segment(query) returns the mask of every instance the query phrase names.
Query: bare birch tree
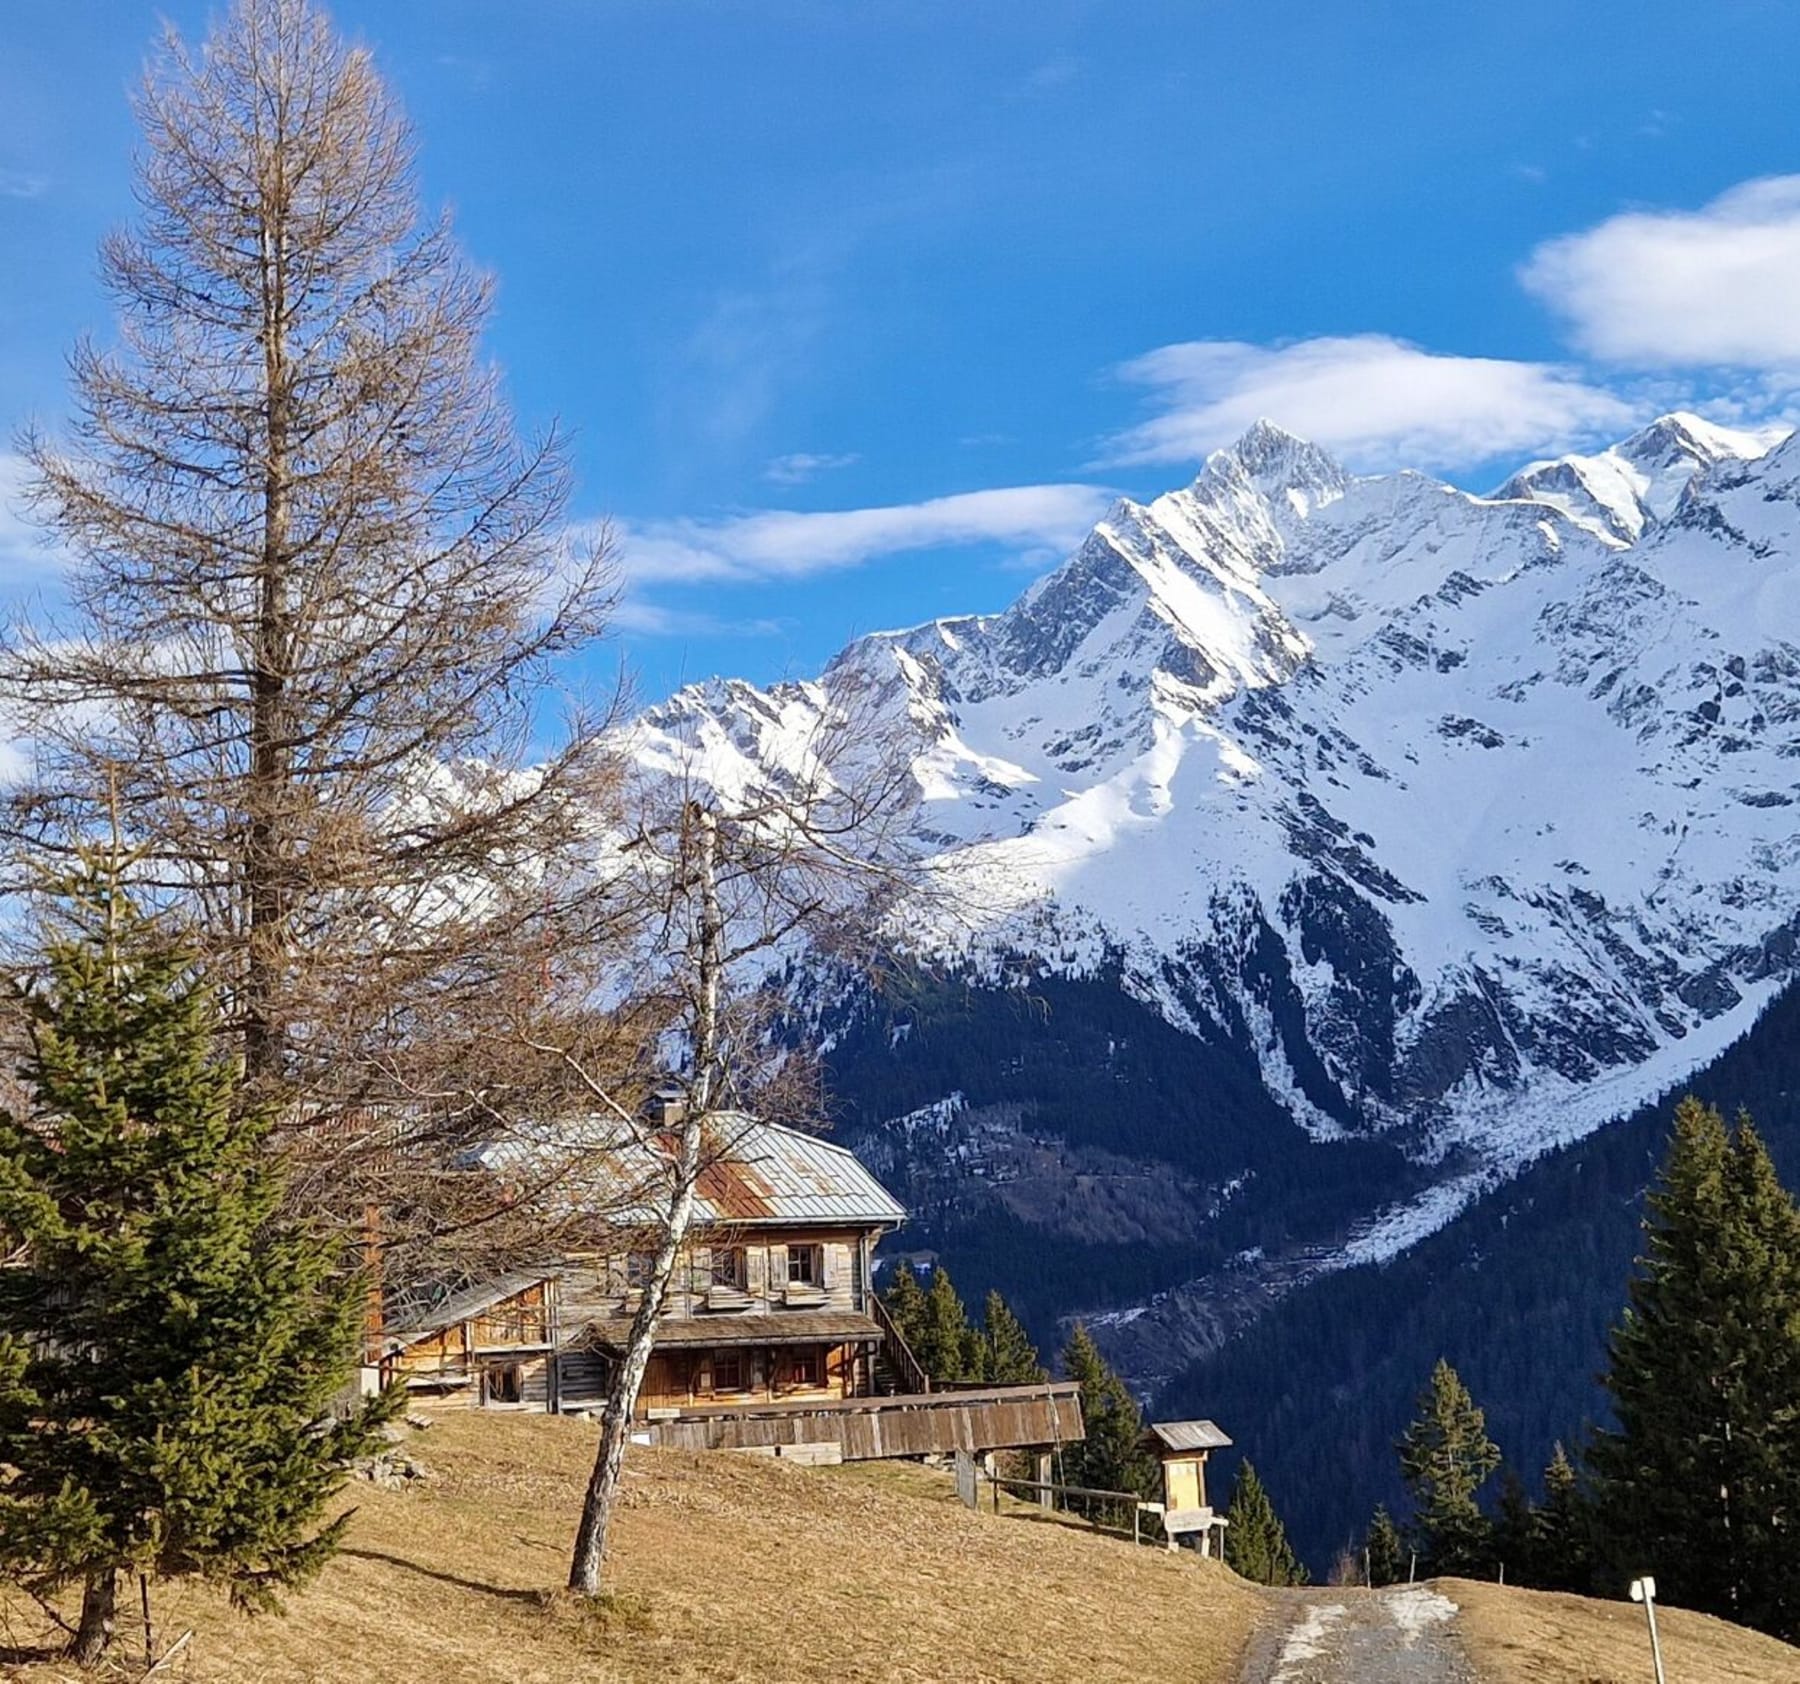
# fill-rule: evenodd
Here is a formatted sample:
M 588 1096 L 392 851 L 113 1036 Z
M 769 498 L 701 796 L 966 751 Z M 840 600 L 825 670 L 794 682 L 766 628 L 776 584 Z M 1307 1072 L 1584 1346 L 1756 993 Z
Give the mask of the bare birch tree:
M 275 1083 L 335 1155 L 363 1137 L 371 1100 L 444 1087 L 428 1066 L 445 1048 L 441 1029 L 516 988 L 591 916 L 558 862 L 585 851 L 609 780 L 608 715 L 559 683 L 567 664 L 603 630 L 611 602 L 605 542 L 572 551 L 563 535 L 569 472 L 555 432 L 521 443 L 480 342 L 492 288 L 459 254 L 446 219 L 421 216 L 410 131 L 364 49 L 345 44 L 309 0 L 237 0 L 199 50 L 166 32 L 137 98 L 136 222 L 103 242 L 101 271 L 117 307 L 117 343 L 75 347 L 73 419 L 63 436 L 28 434 L 32 509 L 71 561 L 67 613 L 15 626 L 0 650 L 0 701 L 31 762 L 4 806 L 10 868 L 64 856 L 116 821 L 142 859 L 140 888 L 174 907 L 205 944 L 254 1091 Z M 334 1161 L 316 1179 L 341 1191 L 350 1179 Z M 390 1109 L 379 1152 L 397 1162 Z
M 924 895 L 911 828 L 919 793 L 903 738 L 905 721 L 883 722 L 875 696 L 850 692 L 830 697 L 819 724 L 790 763 L 751 789 L 725 790 L 708 784 L 704 749 L 678 740 L 638 756 L 649 767 L 633 781 L 634 825 L 618 846 L 613 892 L 637 910 L 635 959 L 602 981 L 602 993 L 661 1028 L 640 1046 L 658 1061 L 643 1070 L 636 1091 L 655 1085 L 675 1090 L 674 1119 L 646 1125 L 632 1098 L 573 1045 L 527 1031 L 533 1046 L 571 1071 L 602 1121 L 623 1132 L 650 1173 L 632 1193 L 650 1266 L 602 1412 L 601 1432 L 568 1574 L 571 1591 L 596 1594 L 631 1424 L 673 1274 L 687 1246 L 703 1174 L 735 1150 L 748 1117 L 815 1123 L 819 1102 L 807 1051 L 776 1031 L 785 1004 L 769 973 L 788 957 L 865 970 L 877 960 L 884 924 L 902 897 Z

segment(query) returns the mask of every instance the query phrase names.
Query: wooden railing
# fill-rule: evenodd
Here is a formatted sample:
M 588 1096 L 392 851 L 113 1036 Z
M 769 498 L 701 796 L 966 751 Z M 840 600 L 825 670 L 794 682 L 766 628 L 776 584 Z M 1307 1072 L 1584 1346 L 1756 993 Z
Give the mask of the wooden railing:
M 933 1389 L 931 1379 L 913 1353 L 899 1330 L 879 1293 L 871 1288 L 867 1294 L 868 1309 L 883 1334 L 885 1355 L 902 1382 L 903 1391 L 915 1394 L 927 1394 Z

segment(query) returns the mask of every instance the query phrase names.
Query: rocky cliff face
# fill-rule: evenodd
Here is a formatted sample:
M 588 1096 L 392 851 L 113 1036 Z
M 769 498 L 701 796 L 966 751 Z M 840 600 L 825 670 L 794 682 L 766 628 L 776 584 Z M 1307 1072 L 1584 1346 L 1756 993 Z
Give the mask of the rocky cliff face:
M 910 734 L 920 837 L 962 875 L 975 923 L 922 941 L 982 978 L 995 954 L 1028 955 L 1043 974 L 1108 978 L 1177 1029 L 1236 1049 L 1280 1114 L 1315 1142 L 1383 1137 L 1436 1184 L 1338 1235 L 1341 1258 L 1390 1250 L 1548 1145 L 1599 1126 L 1729 1043 L 1795 967 L 1800 902 L 1800 438 L 1781 443 L 1673 415 L 1601 454 L 1532 465 L 1483 498 L 1412 473 L 1358 479 L 1314 447 L 1261 423 L 1184 487 L 1144 505 L 1122 500 L 1072 557 L 1000 615 L 946 620 L 853 643 L 817 681 L 767 690 L 721 682 L 685 691 L 644 721 L 646 735 L 700 743 L 707 774 L 730 786 L 783 775 L 816 719 L 871 690 Z

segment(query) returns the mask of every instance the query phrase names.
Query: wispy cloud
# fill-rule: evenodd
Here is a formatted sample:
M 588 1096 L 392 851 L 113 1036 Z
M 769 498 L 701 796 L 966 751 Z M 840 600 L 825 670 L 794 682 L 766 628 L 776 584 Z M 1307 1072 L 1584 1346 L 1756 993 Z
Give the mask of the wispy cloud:
M 0 168 L 0 197 L 20 199 L 32 199 L 42 196 L 50 186 L 50 177 L 35 173 L 8 168 Z
M 1338 453 L 1359 468 L 1406 466 L 1446 468 L 1474 464 L 1499 455 L 1565 446 L 1629 424 L 1638 417 L 1637 406 L 1566 367 L 1534 362 L 1437 354 L 1386 335 L 1316 338 L 1274 348 L 1227 340 L 1171 344 L 1128 362 L 1115 372 L 1126 381 L 1149 388 L 1156 414 L 1105 441 L 1102 465 L 1191 463 L 1240 435 L 1263 416 Z
M 1089 484 L 1046 484 L 969 492 L 900 505 L 823 512 L 759 511 L 718 519 L 684 519 L 626 523 L 620 535 L 621 561 L 630 581 L 647 585 L 796 579 L 855 568 L 890 555 L 956 546 L 993 545 L 1015 550 L 1063 552 L 1079 541 L 1110 504 L 1112 493 Z
M 1697 211 L 1633 211 L 1539 246 L 1520 273 L 1524 286 L 1567 320 L 1576 345 L 1597 359 L 1643 367 L 1716 366 L 1800 370 L 1800 174 L 1743 182 Z
M 0 593 L 13 593 L 37 588 L 57 580 L 64 564 L 63 556 L 45 543 L 41 531 L 27 520 L 23 507 L 23 495 L 29 472 L 26 463 L 15 454 L 0 451 Z
M 806 483 L 825 473 L 851 466 L 862 459 L 858 453 L 821 453 L 795 452 L 773 458 L 765 466 L 762 477 L 773 484 L 796 485 Z
M 614 609 L 612 623 L 615 630 L 624 634 L 651 637 L 765 637 L 779 635 L 790 628 L 790 623 L 777 618 L 731 619 L 656 603 L 636 596 L 627 595 Z
M 1017 91 L 1026 95 L 1040 95 L 1050 93 L 1070 85 L 1080 77 L 1082 70 L 1081 60 L 1071 55 L 1061 54 L 1038 63 L 1023 77 Z

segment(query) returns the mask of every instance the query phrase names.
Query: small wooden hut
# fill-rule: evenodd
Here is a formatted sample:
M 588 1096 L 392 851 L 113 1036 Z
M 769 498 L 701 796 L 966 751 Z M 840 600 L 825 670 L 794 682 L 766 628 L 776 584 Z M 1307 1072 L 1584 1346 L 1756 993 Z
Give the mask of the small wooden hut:
M 1219 1533 L 1218 1546 L 1222 1554 L 1225 1520 L 1215 1514 L 1206 1497 L 1205 1465 L 1212 1450 L 1231 1446 L 1232 1440 L 1209 1419 L 1151 1424 L 1146 1435 L 1146 1446 L 1158 1457 L 1162 1472 L 1165 1529 L 1174 1548 L 1181 1536 L 1197 1535 L 1200 1554 L 1212 1554 L 1214 1532 Z

